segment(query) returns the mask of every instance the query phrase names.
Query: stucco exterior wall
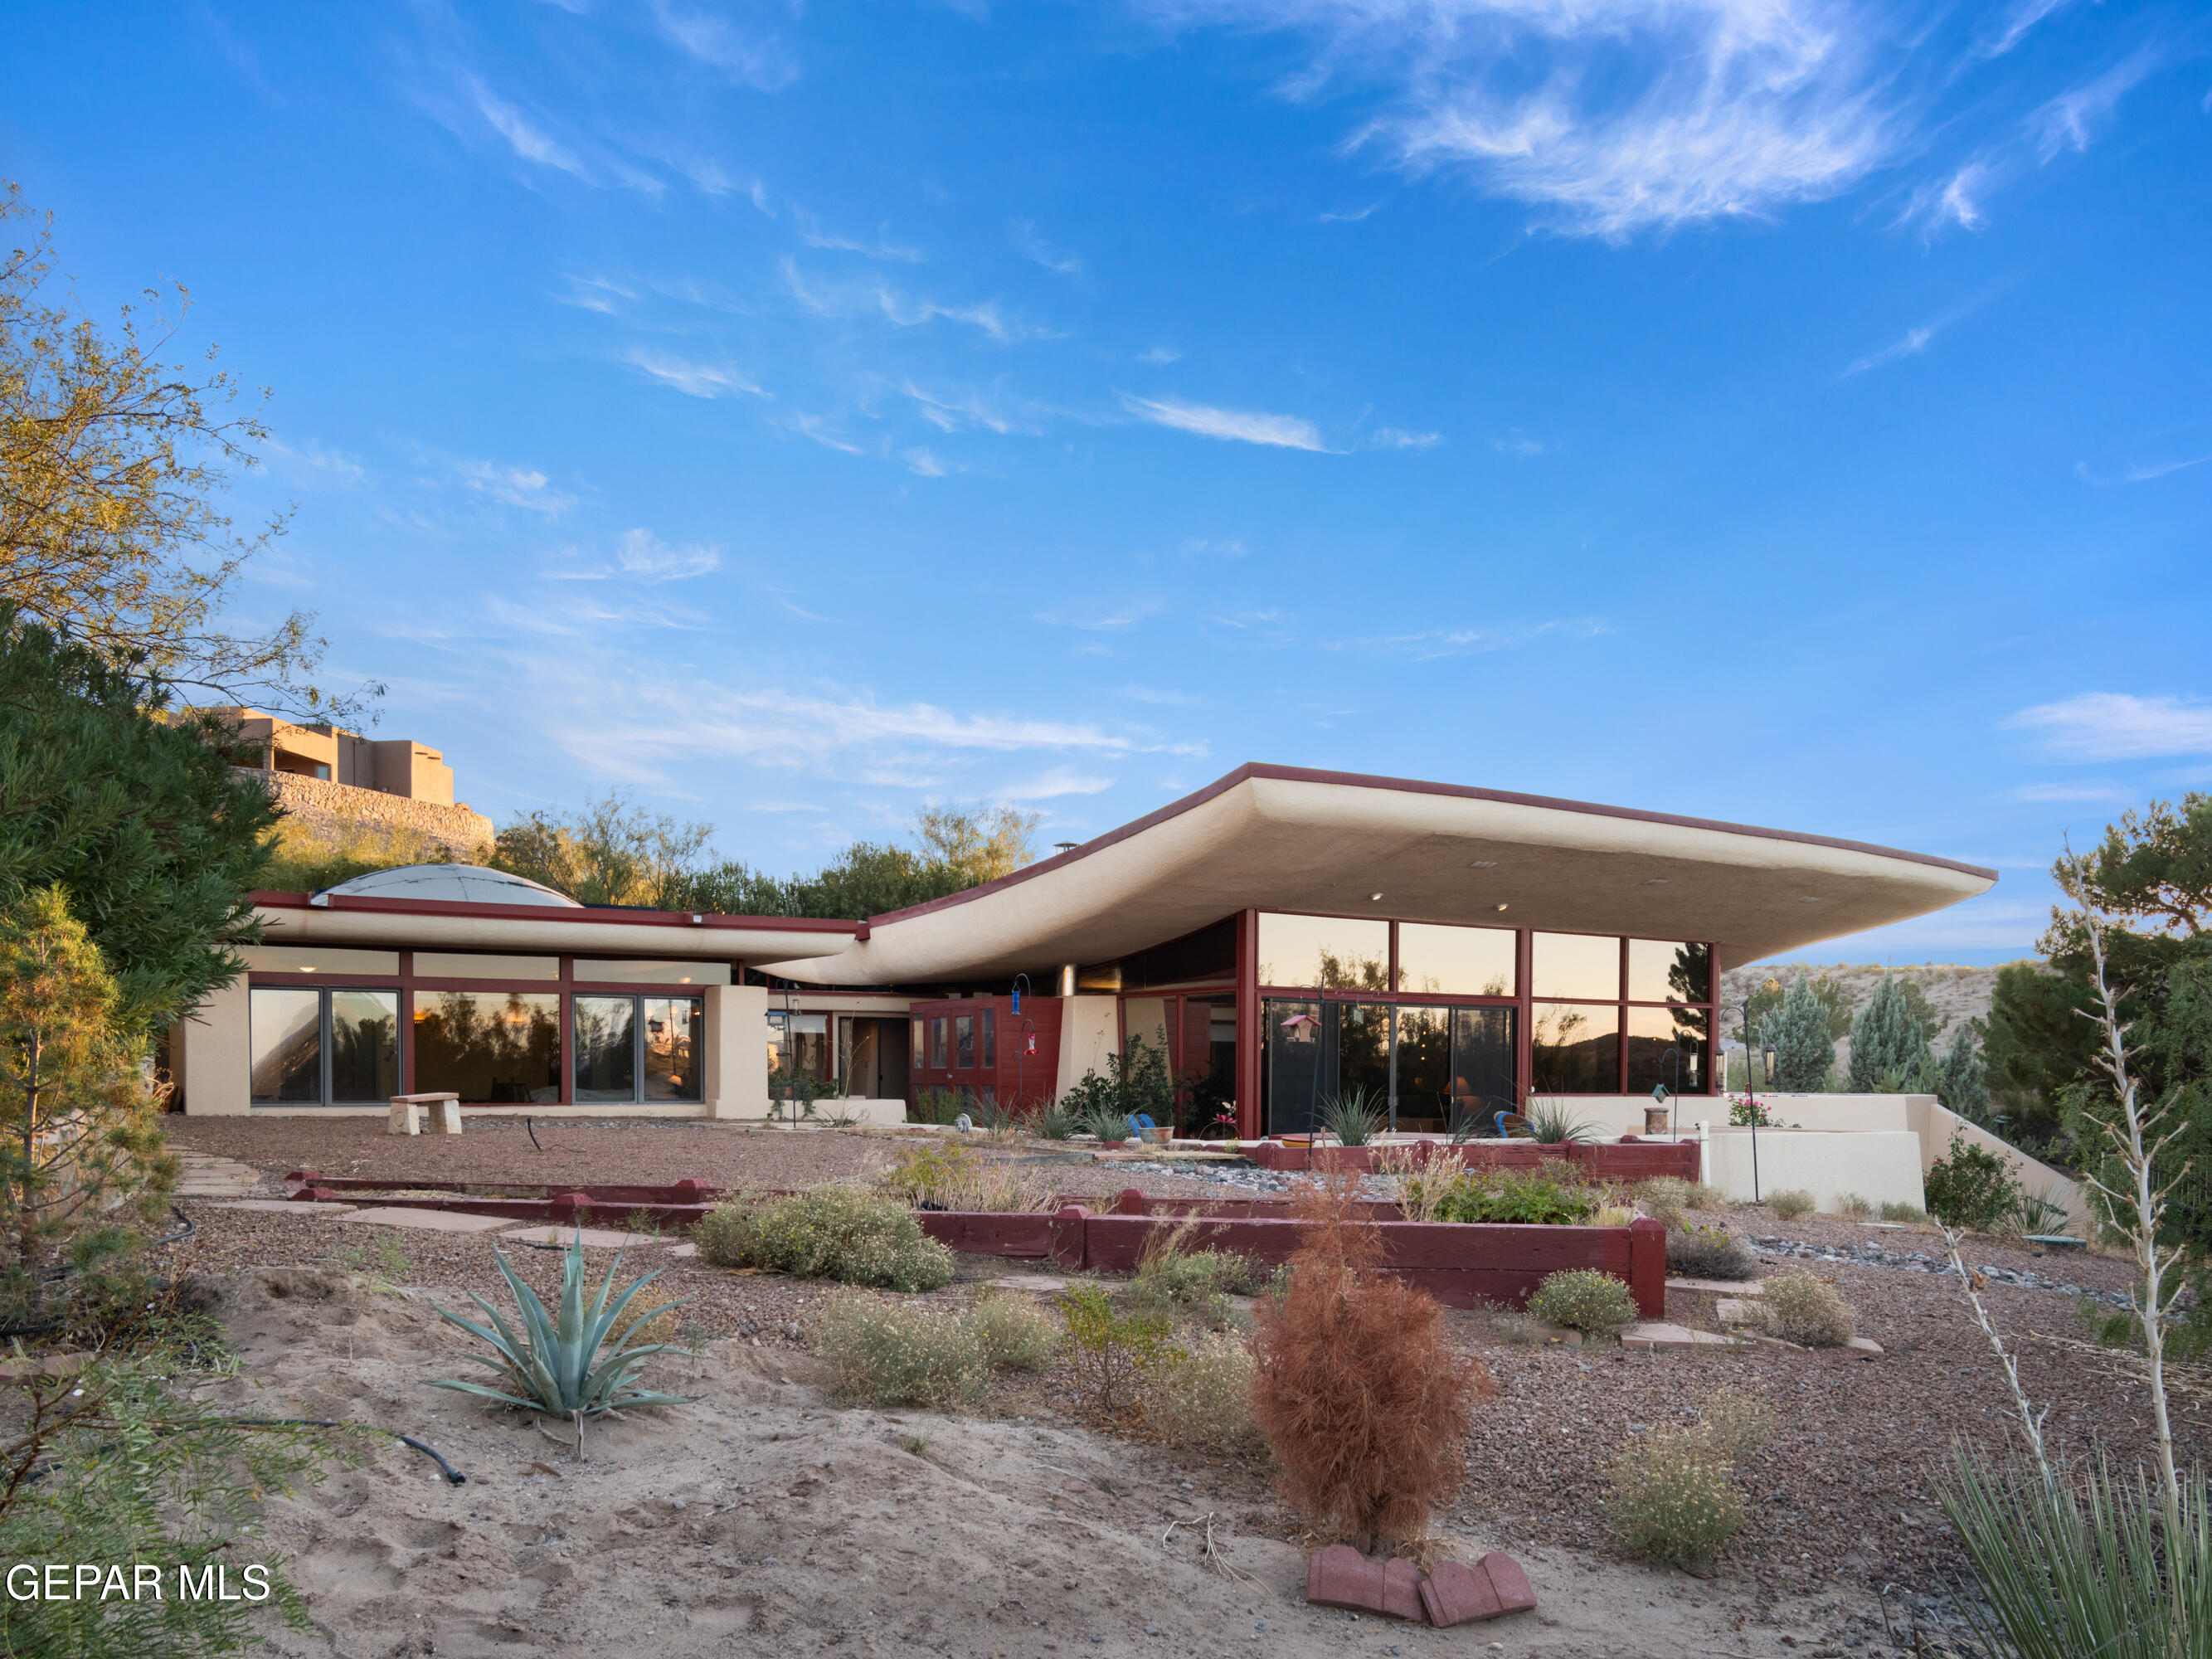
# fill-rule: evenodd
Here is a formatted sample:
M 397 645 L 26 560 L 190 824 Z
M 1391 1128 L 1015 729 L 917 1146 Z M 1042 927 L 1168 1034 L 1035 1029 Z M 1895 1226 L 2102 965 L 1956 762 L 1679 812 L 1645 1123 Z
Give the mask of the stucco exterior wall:
M 1924 1206 L 1920 1137 L 1905 1129 L 1858 1132 L 1759 1131 L 1754 1149 L 1750 1129 L 1711 1129 L 1705 1144 L 1705 1180 L 1735 1201 L 1746 1202 L 1784 1190 L 1811 1191 L 1820 1212 L 1833 1214 L 1843 1194 L 1855 1194 L 1875 1205 L 1902 1203 Z
M 1934 1095 L 1902 1096 L 1921 1143 L 1923 1170 L 1947 1157 L 1954 1133 L 1968 1144 L 1991 1152 L 2005 1163 L 2026 1194 L 2047 1198 L 2066 1208 L 2066 1231 L 2078 1237 L 2094 1237 L 2094 1218 L 2080 1185 L 2052 1167 L 2029 1156 L 1942 1106 Z
M 242 973 L 233 985 L 215 993 L 170 1031 L 171 1075 L 181 1089 L 187 1115 L 245 1115 L 249 1111 L 251 1058 L 246 981 Z
M 718 1119 L 764 1118 L 768 1113 L 768 990 L 759 986 L 709 986 L 703 992 L 708 1060 L 704 1092 L 708 1115 Z
M 1061 1039 L 1055 1094 L 1065 1094 L 1090 1071 L 1107 1075 L 1107 1057 L 1119 1051 L 1119 999 L 1114 995 L 1095 996 L 1078 995 L 1063 999 Z
M 1903 1131 L 1917 1127 L 1911 1121 L 1909 1102 L 1934 1097 L 1876 1094 L 1769 1094 L 1761 1091 L 1758 1100 L 1778 1121 L 1808 1130 L 1838 1132 Z M 1583 1121 L 1601 1134 L 1641 1133 L 1649 1096 L 1594 1095 L 1532 1096 L 1530 1104 L 1553 1103 Z M 1670 1119 L 1686 1137 L 1697 1120 L 1725 1125 L 1730 1105 L 1726 1097 L 1686 1095 L 1670 1100 Z

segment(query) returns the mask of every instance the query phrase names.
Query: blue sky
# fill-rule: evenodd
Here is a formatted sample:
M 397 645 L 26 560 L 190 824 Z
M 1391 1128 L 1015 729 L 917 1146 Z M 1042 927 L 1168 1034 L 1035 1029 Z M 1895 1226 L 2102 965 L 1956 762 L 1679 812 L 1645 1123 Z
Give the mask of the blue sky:
M 1994 893 L 1935 917 L 1817 950 L 1822 958 L 1994 961 L 2024 953 L 2047 912 L 2049 859 L 2131 804 L 2212 782 L 2212 32 L 2198 7 L 2038 0 L 1918 8 L 1786 0 L 1114 0 L 1091 4 L 509 0 L 480 5 L 13 7 L 0 62 L 0 167 L 46 209 L 80 296 L 100 311 L 164 278 L 192 289 L 186 336 L 270 396 L 276 445 L 238 507 L 296 503 L 293 528 L 241 593 L 237 623 L 318 610 L 337 677 L 388 681 L 379 731 L 442 747 L 468 799 L 498 818 L 605 791 L 716 825 L 721 851 L 778 870 L 812 867 L 850 837 L 896 837 L 923 800 L 1014 801 L 1045 813 L 1044 842 L 1104 830 L 1251 759 L 1468 782 L 1873 840 L 2000 866 Z

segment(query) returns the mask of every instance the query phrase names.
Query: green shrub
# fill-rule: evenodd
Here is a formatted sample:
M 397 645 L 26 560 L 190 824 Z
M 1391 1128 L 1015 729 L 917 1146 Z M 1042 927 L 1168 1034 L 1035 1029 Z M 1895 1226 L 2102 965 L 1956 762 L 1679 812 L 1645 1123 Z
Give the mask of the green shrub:
M 816 1325 L 816 1343 L 830 1371 L 830 1392 L 850 1403 L 886 1407 L 970 1402 L 982 1396 L 992 1369 L 978 1324 L 957 1313 L 926 1310 L 863 1293 L 847 1292 L 833 1298 Z
M 1364 1090 L 1355 1089 L 1347 1093 L 1329 1095 L 1320 1103 L 1317 1115 L 1319 1125 L 1346 1147 L 1370 1145 L 1389 1121 L 1382 1103 Z
M 1031 1133 L 1040 1138 L 1057 1141 L 1067 1140 L 1083 1127 L 1076 1115 L 1059 1101 L 1046 1105 L 1039 1111 L 1030 1125 Z
M 1036 1371 L 1045 1368 L 1056 1337 L 1053 1322 L 1024 1297 L 987 1296 L 971 1309 L 967 1316 L 989 1364 L 995 1369 Z
M 723 1267 L 747 1266 L 902 1291 L 934 1290 L 949 1282 L 952 1273 L 951 1251 L 922 1235 L 912 1215 L 901 1203 L 864 1188 L 831 1184 L 777 1198 L 760 1199 L 746 1194 L 718 1206 L 696 1225 L 691 1235 L 702 1260 Z
M 1110 1422 L 1125 1421 L 1138 1414 L 1145 1387 L 1169 1352 L 1169 1322 L 1164 1315 L 1148 1310 L 1118 1316 L 1103 1291 L 1088 1285 L 1072 1286 L 1060 1299 L 1066 1325 L 1067 1350 L 1076 1374 L 1077 1390 L 1082 1404 L 1095 1416 Z
M 2019 1210 L 2022 1192 L 2005 1161 L 1986 1148 L 1966 1142 L 1962 1131 L 1954 1131 L 1946 1158 L 1937 1161 L 1927 1170 L 1924 1183 L 1928 1212 L 1938 1220 L 1956 1227 L 1988 1230 L 2001 1224 Z
M 1180 1307 L 1218 1308 L 1222 1297 L 1260 1294 L 1272 1281 L 1274 1273 L 1255 1257 L 1209 1247 L 1191 1252 L 1175 1247 L 1176 1234 L 1170 1233 L 1159 1249 L 1146 1249 L 1131 1287 L 1132 1300 L 1140 1308 L 1167 1311 Z
M 1669 1176 L 1651 1177 L 1636 1184 L 1632 1191 L 1646 1213 L 1662 1223 L 1671 1233 L 1686 1226 L 1684 1211 L 1715 1212 L 1728 1208 L 1727 1200 L 1718 1190 L 1705 1183 Z
M 1771 1334 L 1807 1347 L 1836 1347 L 1849 1343 L 1854 1334 L 1856 1318 L 1832 1285 L 1810 1272 L 1797 1269 L 1766 1279 L 1763 1286 L 1765 1323 Z
M 1493 1169 L 1470 1170 L 1435 1207 L 1437 1220 L 1448 1222 L 1574 1224 L 1585 1223 L 1597 1206 L 1600 1195 L 1563 1161 L 1547 1160 L 1533 1170 Z
M 1266 1443 L 1254 1418 L 1250 1396 L 1255 1368 L 1249 1351 L 1240 1337 L 1210 1332 L 1188 1349 L 1173 1351 L 1164 1361 L 1156 1392 L 1158 1427 L 1170 1443 L 1189 1449 L 1253 1456 L 1264 1451 Z
M 1836 1213 L 1844 1218 L 1854 1220 L 1864 1220 L 1875 1214 L 1875 1207 L 1868 1199 L 1856 1193 L 1845 1193 L 1838 1195 L 1836 1203 Z
M 1595 1138 L 1595 1130 L 1588 1121 L 1575 1116 L 1566 1109 L 1547 1102 L 1531 1103 L 1525 1115 L 1534 1140 L 1547 1145 L 1589 1142 Z
M 1635 1325 L 1639 1317 L 1630 1288 L 1620 1279 L 1592 1268 L 1558 1271 L 1546 1277 L 1528 1301 L 1529 1311 L 1551 1324 L 1593 1334 L 1608 1334 Z
M 1691 1225 L 1667 1236 L 1666 1262 L 1670 1273 L 1687 1277 L 1735 1281 L 1752 1279 L 1757 1271 L 1756 1257 L 1740 1238 L 1719 1226 Z
M 1702 1573 L 1744 1524 L 1744 1506 L 1731 1481 L 1733 1465 L 1707 1436 L 1693 1431 L 1656 1431 L 1637 1436 L 1618 1454 L 1608 1471 L 1608 1489 L 1601 1508 L 1606 1521 L 1630 1555 Z
M 1800 1188 L 1768 1194 L 1765 1200 L 1765 1206 L 1785 1221 L 1796 1221 L 1813 1213 L 1817 1206 L 1817 1200 L 1812 1193 Z
M 1900 1201 L 1886 1201 L 1881 1205 L 1879 1212 L 1881 1218 L 1885 1221 L 1910 1224 L 1925 1224 L 1929 1218 L 1927 1212 L 1919 1206 Z
M 1748 1397 L 1723 1389 L 1710 1398 L 1699 1412 L 1694 1431 L 1715 1454 L 1725 1459 L 1732 1467 L 1739 1467 L 1764 1443 L 1772 1429 L 1772 1415 L 1763 1404 Z

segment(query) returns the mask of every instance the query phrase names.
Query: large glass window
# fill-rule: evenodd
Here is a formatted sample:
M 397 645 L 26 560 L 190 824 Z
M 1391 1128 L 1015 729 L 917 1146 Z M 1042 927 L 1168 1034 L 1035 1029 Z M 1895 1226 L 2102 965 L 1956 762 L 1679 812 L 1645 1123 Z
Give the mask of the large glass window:
M 1531 1091 L 1540 1094 L 1557 1093 L 1618 1094 L 1621 1013 L 1617 1004 L 1538 1004 L 1534 1008 Z
M 321 1057 L 321 992 L 313 989 L 255 988 L 249 992 L 250 1059 L 250 1099 L 252 1103 L 321 1103 L 323 1097 Z
M 1262 1107 L 1268 1133 L 1305 1133 L 1332 1097 L 1363 1089 L 1379 1107 L 1395 1094 L 1397 1128 L 1417 1133 L 1443 1131 L 1471 1119 L 1480 1133 L 1488 1133 L 1496 1111 L 1515 1109 L 1515 1010 L 1268 1000 L 1263 1008 Z
M 1322 1091 L 1335 1090 L 1334 1041 L 1324 1043 L 1321 1003 L 1269 999 L 1262 1003 L 1264 1036 L 1262 1079 L 1265 1130 L 1271 1134 L 1308 1133 L 1312 1127 Z
M 1630 939 L 1628 949 L 1628 1001 L 1705 1003 L 1710 996 L 1710 947 L 1704 944 Z
M 981 1012 L 981 1066 L 986 1069 L 996 1069 L 997 1055 L 995 1036 L 995 1010 L 987 1006 Z
M 418 992 L 415 1012 L 415 1067 L 416 1092 L 455 1092 L 465 1102 L 492 1103 L 552 1103 L 560 1098 L 561 1037 L 559 995 L 548 993 Z
M 578 995 L 573 999 L 575 1049 L 574 1098 L 578 1102 L 631 1101 L 636 1098 L 635 1029 L 636 1000 L 632 997 Z M 771 1035 L 780 1034 L 773 1023 Z
M 258 988 L 249 990 L 250 1103 L 257 1104 L 331 1104 L 385 1102 L 398 1092 L 398 993 L 392 989 Z
M 1537 997 L 1598 1000 L 1618 1000 L 1621 990 L 1620 943 L 1620 938 L 1559 933 L 1536 933 L 1532 935 L 1532 994 Z
M 647 996 L 638 999 L 638 1017 L 643 1059 L 643 1099 L 648 1101 L 696 1101 L 702 1098 L 701 1036 L 703 1027 L 703 1000 Z
M 1670 1007 L 1631 1007 L 1627 1012 L 1626 1048 L 1628 1093 L 1648 1094 L 1656 1085 L 1664 1085 L 1673 1094 L 1705 1092 L 1711 1059 L 1710 1012 L 1704 1007 L 1674 1006 Z
M 935 1017 L 929 1021 L 928 1065 L 934 1069 L 946 1069 L 948 1059 L 947 1041 L 947 1020 L 943 1017 Z
M 785 1062 L 791 1077 L 824 1082 L 831 1077 L 831 1058 L 830 1051 L 829 1017 L 823 1013 L 793 1012 L 787 1016 L 787 1036 Z
M 1499 1007 L 1462 1007 L 1453 1010 L 1450 1127 L 1455 1129 L 1470 1120 L 1480 1134 L 1496 1133 L 1496 1113 L 1518 1110 L 1519 1097 L 1515 1081 L 1517 1066 L 1516 1036 L 1516 1010 Z
M 1411 923 L 1401 923 L 1398 931 L 1398 991 L 1420 994 L 1505 996 L 1514 994 L 1516 934 L 1511 930 Z
M 958 1015 L 952 1018 L 953 1032 L 954 1065 L 957 1069 L 972 1069 L 975 1064 L 975 1018 L 971 1015 Z
M 1395 1128 L 1419 1133 L 1442 1130 L 1447 1127 L 1450 1115 L 1451 1009 L 1443 1007 L 1401 1006 L 1394 1011 L 1396 1024 L 1394 1060 Z
M 1264 913 L 1258 917 L 1258 981 L 1261 984 L 1380 991 L 1387 989 L 1389 925 L 1386 921 Z

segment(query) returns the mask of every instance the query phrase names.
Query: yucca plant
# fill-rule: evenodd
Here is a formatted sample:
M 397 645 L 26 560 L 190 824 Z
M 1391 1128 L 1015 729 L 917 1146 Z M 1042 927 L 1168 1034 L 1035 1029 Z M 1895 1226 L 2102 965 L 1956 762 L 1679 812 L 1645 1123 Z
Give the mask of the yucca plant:
M 1566 1109 L 1553 1103 L 1532 1102 L 1526 1111 L 1526 1119 L 1534 1139 L 1544 1145 L 1588 1141 L 1594 1138 L 1595 1131 L 1589 1123 L 1571 1115 Z
M 1952 1478 L 1939 1487 L 1940 1501 L 1969 1559 L 1986 1605 L 1967 1595 L 1959 1603 L 1987 1650 L 2030 1659 L 2170 1659 L 2203 1653 L 2203 1633 L 2212 1630 L 2212 1509 L 2202 1470 L 2189 1470 L 2181 1478 L 2180 1532 L 2168 1536 L 2159 1493 L 2142 1472 L 2117 1472 L 2101 1464 L 2079 1479 L 2057 1463 L 2047 1476 L 2026 1459 L 1992 1462 L 1971 1447 L 1958 1447 Z
M 1318 1121 L 1344 1146 L 1368 1146 L 1382 1129 L 1387 1118 L 1379 1103 L 1364 1089 L 1355 1089 L 1348 1092 L 1329 1096 L 1320 1103 Z
M 689 1403 L 688 1398 L 641 1390 L 632 1380 L 648 1358 L 677 1347 L 671 1344 L 631 1345 L 624 1335 L 603 1356 L 600 1352 L 632 1297 L 665 1270 L 655 1268 L 630 1285 L 609 1304 L 623 1252 L 617 1253 L 595 1298 L 586 1307 L 585 1264 L 580 1234 L 573 1237 L 564 1257 L 559 1316 L 556 1322 L 495 1247 L 495 1259 L 515 1299 L 524 1334 L 519 1336 L 495 1309 L 472 1291 L 468 1294 L 490 1321 L 489 1328 L 437 1306 L 442 1317 L 490 1344 L 497 1357 L 466 1356 L 501 1376 L 505 1389 L 455 1379 L 434 1381 L 431 1386 L 467 1393 L 504 1404 L 568 1418 L 576 1425 L 578 1453 L 581 1452 L 584 1419 L 627 1407 Z M 688 1297 L 665 1304 L 662 1311 L 681 1305 Z

